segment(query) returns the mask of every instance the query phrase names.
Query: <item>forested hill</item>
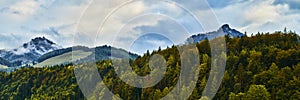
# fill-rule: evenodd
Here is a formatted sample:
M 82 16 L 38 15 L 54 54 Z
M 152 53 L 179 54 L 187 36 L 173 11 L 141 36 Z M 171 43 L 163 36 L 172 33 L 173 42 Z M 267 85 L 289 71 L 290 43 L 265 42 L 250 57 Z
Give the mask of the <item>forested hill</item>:
M 300 40 L 298 34 L 291 32 L 276 32 L 271 34 L 267 33 L 259 33 L 254 36 L 246 36 L 239 38 L 230 38 L 226 35 L 227 57 L 226 70 L 220 87 L 215 97 L 209 99 L 252 100 L 274 100 L 278 99 L 289 100 L 291 99 L 296 100 L 300 99 Z M 0 99 L 35 99 L 85 99 L 76 81 L 72 64 L 52 67 L 38 68 L 22 68 L 10 73 L 4 72 L 0 72 Z M 166 58 L 167 70 L 164 77 L 159 83 L 152 87 L 143 89 L 137 88 L 124 84 L 117 76 L 113 68 L 110 60 L 100 61 L 96 64 L 99 69 L 99 73 L 103 76 L 104 82 L 110 90 L 118 96 L 124 99 L 150 99 L 155 100 L 160 98 L 169 93 L 177 82 L 180 70 L 180 58 L 178 50 L 176 46 L 171 47 L 163 50 L 154 51 L 152 54 L 146 53 L 143 57 L 139 57 L 130 63 L 135 72 L 140 75 L 146 75 L 150 71 L 148 62 L 150 55 L 159 54 Z M 196 44 L 199 51 L 201 65 L 200 66 L 200 74 L 195 88 L 189 100 L 200 99 L 203 90 L 207 81 L 210 69 L 211 62 L 210 57 L 210 49 L 208 39 Z M 94 94 L 99 94 L 100 96 L 91 97 L 88 99 L 100 99 L 103 94 L 100 89 L 96 87 Z M 181 91 L 186 91 L 186 88 L 182 88 Z

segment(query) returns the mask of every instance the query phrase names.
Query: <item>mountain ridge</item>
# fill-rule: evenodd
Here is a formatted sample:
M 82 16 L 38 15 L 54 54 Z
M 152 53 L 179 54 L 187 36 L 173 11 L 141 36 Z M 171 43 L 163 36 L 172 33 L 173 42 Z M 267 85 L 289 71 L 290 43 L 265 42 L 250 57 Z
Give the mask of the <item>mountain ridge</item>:
M 244 36 L 244 34 L 240 32 L 235 29 L 233 29 L 228 25 L 230 24 L 225 24 L 221 26 L 218 30 L 210 32 L 203 33 L 199 33 L 195 35 L 193 35 L 186 39 L 185 44 L 191 43 L 200 42 L 206 39 L 210 40 L 215 38 L 227 35 L 232 38 L 233 37 L 240 37 Z
M 44 37 L 37 37 L 32 39 L 31 40 L 31 41 L 25 43 L 19 47 L 14 49 L 6 50 L 7 49 L 0 50 L 0 64 L 6 66 L 10 67 L 14 67 L 31 66 L 42 62 L 55 57 L 69 53 L 71 53 L 74 51 L 90 52 L 93 54 L 87 55 L 88 56 L 83 59 L 80 58 L 79 60 L 84 61 L 94 61 L 110 59 L 127 58 L 134 59 L 138 57 L 139 55 L 130 52 L 123 49 L 105 45 L 103 46 L 98 46 L 91 48 L 83 46 L 75 46 L 64 48 L 49 40 Z M 71 63 L 72 56 L 64 58 L 68 58 L 63 62 L 67 62 Z M 64 59 L 59 59 L 62 60 Z
M 0 50 L 0 57 L 9 61 L 12 64 L 9 66 L 18 66 L 26 64 L 31 64 L 36 62 L 37 58 L 38 58 L 44 54 L 51 51 L 59 49 L 63 48 L 62 47 L 49 40 L 44 37 L 36 37 L 30 41 L 23 44 L 17 48 L 9 50 Z
M 81 55 L 86 57 L 80 57 L 80 59 L 76 59 L 79 57 L 72 58 L 71 56 L 69 57 L 63 57 L 69 60 L 65 60 L 64 62 L 74 63 L 89 62 L 96 62 L 100 60 L 115 59 L 119 59 L 128 58 L 132 60 L 136 59 L 139 55 L 132 53 L 123 49 L 105 45 L 102 46 L 98 46 L 93 48 L 89 48 L 84 46 L 75 46 L 61 49 L 49 52 L 42 56 L 38 59 L 38 63 L 41 63 L 46 62 L 51 59 L 53 61 L 55 61 L 51 58 L 59 57 L 62 58 L 61 55 L 65 55 L 71 53 L 92 53 L 88 55 Z M 75 56 L 78 54 L 73 54 L 71 55 Z M 81 52 L 78 52 L 79 51 Z
M 93 48 L 91 48 L 83 46 L 75 46 L 64 48 L 47 39 L 44 37 L 37 37 L 26 43 L 24 43 L 21 47 L 10 50 L 0 50 L 0 58 L 1 63 L 0 64 L 5 65 L 11 67 L 25 65 L 30 64 L 28 65 L 33 65 L 36 63 L 40 63 L 44 61 L 53 57 L 57 56 L 71 52 L 75 50 L 82 50 L 88 52 L 92 52 L 92 55 L 90 55 L 86 58 L 81 60 L 89 61 L 94 60 L 99 61 L 97 60 L 113 59 L 124 58 L 129 57 L 130 59 L 134 59 L 138 57 L 139 55 L 130 52 L 123 49 L 113 47 L 105 45 L 103 46 L 97 46 Z M 225 24 L 215 31 L 203 33 L 198 33 L 200 34 L 193 35 L 186 39 L 186 40 L 185 44 L 190 43 L 201 42 L 202 40 L 209 39 L 209 40 L 226 35 L 228 35 L 231 37 L 241 37 L 245 35 L 237 30 L 230 28 L 229 24 Z M 9 61 L 9 63 L 6 62 Z

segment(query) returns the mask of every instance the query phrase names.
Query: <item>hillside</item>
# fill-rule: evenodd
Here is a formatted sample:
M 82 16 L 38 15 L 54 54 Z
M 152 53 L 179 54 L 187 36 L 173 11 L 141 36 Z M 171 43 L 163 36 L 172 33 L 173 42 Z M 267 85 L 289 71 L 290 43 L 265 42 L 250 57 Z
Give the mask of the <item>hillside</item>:
M 60 55 L 49 58 L 33 66 L 36 67 L 40 67 L 51 66 L 63 64 L 66 64 L 74 62 L 77 60 L 85 58 L 93 53 L 91 52 L 79 50 L 75 50 L 77 51 L 69 52 L 65 53 Z
M 136 54 L 134 54 L 127 51 L 123 49 L 119 49 L 114 47 L 103 45 L 105 46 L 99 46 L 94 48 L 90 48 L 82 46 L 77 46 L 61 49 L 55 50 L 51 52 L 45 54 L 38 58 L 38 64 L 34 65 L 35 67 L 39 66 L 40 67 L 47 66 L 51 66 L 56 65 L 69 63 L 76 62 L 86 62 L 91 61 L 95 62 L 100 60 L 115 59 L 128 58 L 133 60 L 137 58 L 139 56 Z
M 9 68 L 7 66 L 3 65 L 0 64 L 0 69 L 4 69 Z
M 277 32 L 273 33 L 259 33 L 252 37 L 245 36 L 238 38 L 230 38 L 226 36 L 227 55 L 226 70 L 220 87 L 215 97 L 210 99 L 221 99 L 238 100 L 242 99 L 249 100 L 271 100 L 282 99 L 287 100 L 291 99 L 296 100 L 300 99 L 300 51 L 300 38 L 296 33 L 290 32 Z M 0 72 L 0 99 L 81 99 L 86 99 L 77 84 L 80 80 L 76 80 L 74 73 L 74 65 L 68 64 L 53 67 L 35 68 L 22 68 L 12 73 Z M 141 57 L 137 57 L 134 61 L 130 61 L 130 65 L 136 74 L 144 76 L 150 73 L 149 64 L 149 58 L 156 54 L 162 55 L 166 60 L 167 69 L 162 80 L 158 82 L 155 86 L 143 89 L 130 86 L 124 83 L 117 75 L 112 64 L 112 60 L 101 60 L 97 62 L 97 67 L 99 72 L 102 77 L 103 81 L 97 84 L 104 84 L 116 95 L 124 99 L 149 99 L 156 100 L 167 95 L 170 91 L 174 89 L 174 85 L 178 83 L 180 69 L 189 69 L 188 65 L 184 68 L 181 65 L 181 58 L 178 49 L 190 45 L 186 45 L 179 47 L 173 46 L 169 48 L 148 53 Z M 211 64 L 218 61 L 211 61 L 211 52 L 208 40 L 204 40 L 198 43 L 195 43 L 198 49 L 200 62 L 199 69 L 199 75 L 196 86 L 189 98 L 191 100 L 200 99 L 203 91 L 208 81 L 207 79 L 210 74 Z M 94 90 L 88 91 L 94 95 L 87 99 L 103 99 L 104 91 L 103 87 L 89 86 Z M 184 93 L 191 88 L 180 88 L 180 93 Z M 90 79 L 89 82 L 93 80 L 93 76 L 82 76 Z M 214 80 L 209 84 L 216 84 L 218 80 Z M 220 74 L 213 71 L 213 76 Z M 219 37 L 210 41 L 218 41 Z M 180 82 L 187 79 L 184 79 L 179 81 L 179 84 L 185 84 Z M 225 53 L 217 56 L 224 57 Z M 115 59 L 115 61 L 123 61 L 120 59 Z M 187 71 L 192 73 L 192 69 Z M 151 79 L 145 81 L 151 82 Z M 170 95 L 175 97 L 179 95 Z M 211 91 L 216 88 L 211 88 Z M 91 67 L 86 65 L 83 66 Z

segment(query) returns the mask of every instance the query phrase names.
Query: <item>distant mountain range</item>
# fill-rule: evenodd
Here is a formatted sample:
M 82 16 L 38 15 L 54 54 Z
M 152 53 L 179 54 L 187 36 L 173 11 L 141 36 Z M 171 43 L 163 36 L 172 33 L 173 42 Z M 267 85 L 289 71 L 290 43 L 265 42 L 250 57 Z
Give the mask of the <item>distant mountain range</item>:
M 235 37 L 240 37 L 244 36 L 244 34 L 234 29 L 231 29 L 229 25 L 227 24 L 222 25 L 217 31 L 216 31 L 205 33 L 200 33 L 196 35 L 192 35 L 191 37 L 187 38 L 185 42 L 186 44 L 191 43 L 201 42 L 202 41 L 206 39 L 210 40 L 215 38 L 227 35 L 230 35 L 228 36 L 232 38 Z
M 123 49 L 119 49 L 114 47 L 103 45 L 105 46 L 99 46 L 94 48 L 90 48 L 82 46 L 78 46 L 63 48 L 55 43 L 49 40 L 44 37 L 37 37 L 19 47 L 15 49 L 9 50 L 0 50 L 0 65 L 11 67 L 17 67 L 24 66 L 28 65 L 41 67 L 46 66 L 51 66 L 51 64 L 55 65 L 56 64 L 60 64 L 74 62 L 74 60 L 81 61 L 96 61 L 108 59 L 112 59 L 127 58 L 134 59 L 138 57 L 139 55 L 131 53 Z M 191 43 L 200 42 L 206 39 L 213 39 L 221 36 L 228 35 L 231 37 L 241 37 L 245 35 L 235 29 L 231 29 L 229 24 L 223 25 L 216 31 L 194 35 L 186 39 L 186 44 Z
M 139 56 L 139 55 L 128 52 L 125 50 L 116 48 L 109 46 L 101 46 L 93 48 L 90 48 L 82 46 L 77 46 L 65 48 L 63 48 L 60 46 L 49 40 L 44 37 L 38 37 L 33 39 L 29 42 L 25 43 L 21 46 L 15 49 L 9 50 L 0 50 L 0 65 L 2 65 L 10 67 L 17 67 L 31 65 L 37 65 L 35 64 L 42 66 L 52 66 L 49 64 L 38 64 L 44 62 L 50 62 L 46 60 L 52 59 L 51 60 L 55 64 L 68 63 L 73 62 L 72 56 L 72 52 L 75 51 L 80 54 L 84 53 L 85 54 L 90 54 L 88 55 L 80 55 L 78 56 L 83 56 L 85 58 L 80 57 L 76 57 L 79 59 L 77 60 L 84 61 L 82 60 L 88 61 L 92 61 L 90 60 L 97 61 L 101 60 L 110 59 L 127 58 L 134 59 Z M 59 56 L 65 56 L 64 59 L 59 59 L 60 61 L 54 60 Z M 61 62 L 62 63 L 57 63 L 57 62 Z

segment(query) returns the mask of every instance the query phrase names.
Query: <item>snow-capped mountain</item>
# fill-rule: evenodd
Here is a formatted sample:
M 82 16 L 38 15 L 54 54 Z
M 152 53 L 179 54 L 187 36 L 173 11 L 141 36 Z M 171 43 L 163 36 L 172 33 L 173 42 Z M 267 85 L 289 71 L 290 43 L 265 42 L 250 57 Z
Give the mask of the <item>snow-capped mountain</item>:
M 206 33 L 202 33 L 195 35 L 190 36 L 192 37 L 187 38 L 186 43 L 191 43 L 200 42 L 206 39 L 206 38 L 210 40 L 215 38 L 227 35 L 232 38 L 233 37 L 240 37 L 244 36 L 244 34 L 234 29 L 231 29 L 229 25 L 228 24 L 224 24 L 223 26 L 216 31 Z
M 13 65 L 10 66 L 18 66 L 24 64 L 29 64 L 37 61 L 38 58 L 44 54 L 58 49 L 60 49 L 62 48 L 51 41 L 47 39 L 44 37 L 38 37 L 33 39 L 29 42 L 25 43 L 21 46 L 15 49 L 9 50 L 0 50 L 0 57 L 1 57 L 7 60 Z

